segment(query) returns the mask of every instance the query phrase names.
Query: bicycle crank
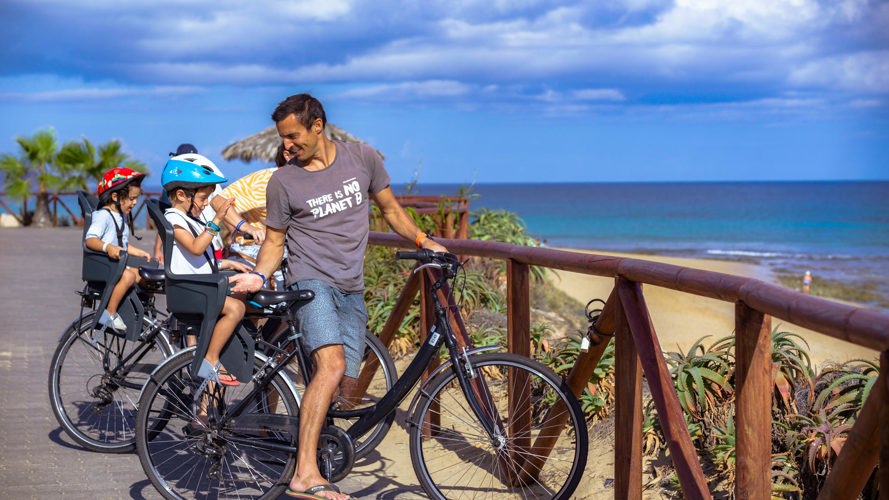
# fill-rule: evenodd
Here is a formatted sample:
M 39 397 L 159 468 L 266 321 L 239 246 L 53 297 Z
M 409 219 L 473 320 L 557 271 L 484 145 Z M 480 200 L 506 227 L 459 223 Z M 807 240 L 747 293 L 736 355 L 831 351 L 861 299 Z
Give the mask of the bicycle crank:
M 331 425 L 322 430 L 319 441 L 318 458 L 319 468 L 322 474 L 329 482 L 334 483 L 339 481 L 346 477 L 351 471 L 354 464 L 355 456 L 354 446 L 349 435 L 339 428 Z

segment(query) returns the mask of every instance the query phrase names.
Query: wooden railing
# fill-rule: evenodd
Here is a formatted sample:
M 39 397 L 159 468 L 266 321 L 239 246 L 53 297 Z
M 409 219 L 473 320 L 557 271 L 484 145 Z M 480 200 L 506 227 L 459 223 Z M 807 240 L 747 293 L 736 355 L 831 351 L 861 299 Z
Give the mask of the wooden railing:
M 72 225 L 80 226 L 83 222 L 76 199 L 76 191 L 65 192 L 50 193 L 48 199 L 50 216 L 53 226 L 57 226 L 60 224 L 59 215 L 61 207 L 63 217 L 66 213 L 70 218 Z M 4 200 L 8 193 L 0 192 L 0 207 L 5 212 L 13 216 L 20 224 L 24 224 L 23 215 L 29 211 L 29 207 L 33 206 L 31 199 L 37 196 L 33 194 L 23 199 L 21 207 L 17 214 Z M 157 198 L 163 193 L 157 192 L 143 192 L 143 196 L 133 211 L 133 216 L 134 220 L 138 220 L 138 218 L 145 208 L 145 202 L 150 199 Z M 146 210 L 145 212 L 145 227 L 153 227 Z M 65 201 L 64 197 L 70 197 L 71 206 Z
M 643 293 L 643 285 L 653 285 L 735 304 L 735 355 L 736 499 L 768 499 L 771 495 L 771 401 L 772 395 L 771 318 L 778 318 L 832 337 L 881 352 L 879 378 L 858 416 L 818 498 L 854 499 L 858 496 L 879 461 L 889 464 L 889 349 L 889 315 L 806 295 L 753 279 L 630 258 L 622 258 L 472 240 L 445 239 L 441 242 L 456 254 L 504 260 L 507 264 L 508 351 L 530 355 L 530 265 L 611 278 L 616 283 L 595 325 L 596 332 L 615 335 L 616 412 L 614 497 L 618 499 L 640 499 L 642 495 L 642 382 L 644 373 L 685 498 L 697 499 L 712 498 L 699 458 L 693 445 Z M 566 381 L 579 397 L 608 344 L 603 342 L 580 355 Z M 386 344 L 393 338 L 418 291 L 423 292 L 420 279 L 410 278 L 379 338 Z M 410 247 L 410 243 L 393 234 L 373 232 L 369 243 L 393 247 Z M 880 467 L 880 498 L 889 498 L 889 465 Z M 420 313 L 429 310 L 429 301 L 423 300 Z M 424 314 L 422 321 L 426 325 L 430 319 Z

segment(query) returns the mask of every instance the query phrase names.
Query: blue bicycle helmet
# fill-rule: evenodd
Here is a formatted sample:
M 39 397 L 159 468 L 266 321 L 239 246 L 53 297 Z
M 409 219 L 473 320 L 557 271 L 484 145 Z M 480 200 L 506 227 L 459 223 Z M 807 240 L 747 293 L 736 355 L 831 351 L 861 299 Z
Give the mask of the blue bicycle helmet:
M 164 190 L 168 192 L 176 188 L 193 189 L 227 182 L 227 178 L 223 177 L 213 162 L 200 154 L 185 154 L 173 157 L 168 160 L 164 168 L 161 179 Z

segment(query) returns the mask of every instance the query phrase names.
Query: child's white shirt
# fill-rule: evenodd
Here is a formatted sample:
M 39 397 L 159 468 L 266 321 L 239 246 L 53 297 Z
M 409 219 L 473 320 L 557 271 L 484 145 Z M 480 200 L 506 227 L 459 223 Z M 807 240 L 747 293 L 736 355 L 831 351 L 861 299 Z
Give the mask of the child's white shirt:
M 215 258 L 210 253 L 210 249 L 205 250 L 204 254 L 194 254 L 186 249 L 182 249 L 178 242 L 174 240 L 171 258 L 171 262 L 168 263 L 170 270 L 175 274 L 187 275 L 188 274 L 209 274 L 213 272 L 209 259 Z M 165 211 L 165 217 L 174 227 L 178 226 L 193 234 L 201 235 L 205 230 L 205 227 L 199 222 L 188 216 L 181 210 L 174 208 L 170 208 Z
M 98 209 L 93 211 L 91 224 L 84 239 L 95 237 L 108 244 L 121 246 L 125 251 L 128 247 L 128 238 L 129 228 L 125 220 L 120 213 L 104 209 Z M 116 227 L 121 227 L 122 244 L 118 244 L 117 231 Z

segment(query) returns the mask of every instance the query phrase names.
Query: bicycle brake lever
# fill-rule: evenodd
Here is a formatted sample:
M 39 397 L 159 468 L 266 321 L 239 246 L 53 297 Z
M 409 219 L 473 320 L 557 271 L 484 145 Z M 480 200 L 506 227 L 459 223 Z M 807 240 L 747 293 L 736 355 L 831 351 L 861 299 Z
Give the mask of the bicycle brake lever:
M 427 267 L 431 267 L 439 269 L 442 269 L 442 264 L 438 263 L 430 262 L 421 265 L 417 267 L 413 270 L 413 273 L 415 273 L 422 269 L 426 268 Z

